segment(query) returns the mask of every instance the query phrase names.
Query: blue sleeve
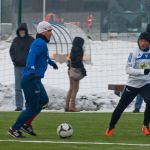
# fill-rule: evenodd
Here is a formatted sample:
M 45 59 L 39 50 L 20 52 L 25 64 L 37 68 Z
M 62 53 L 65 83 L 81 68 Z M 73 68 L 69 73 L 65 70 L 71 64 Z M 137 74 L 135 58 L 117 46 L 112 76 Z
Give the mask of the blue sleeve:
M 51 65 L 53 65 L 55 62 L 51 60 L 50 56 L 49 58 L 49 52 L 47 55 L 48 64 Z
M 31 70 L 32 73 L 36 72 L 35 71 L 35 65 L 36 57 L 42 53 L 43 49 L 41 45 L 36 43 L 35 43 L 31 46 L 28 56 L 26 66 L 29 70 Z
M 54 60 L 53 62 L 49 56 L 48 57 L 48 64 L 50 65 L 54 64 Z

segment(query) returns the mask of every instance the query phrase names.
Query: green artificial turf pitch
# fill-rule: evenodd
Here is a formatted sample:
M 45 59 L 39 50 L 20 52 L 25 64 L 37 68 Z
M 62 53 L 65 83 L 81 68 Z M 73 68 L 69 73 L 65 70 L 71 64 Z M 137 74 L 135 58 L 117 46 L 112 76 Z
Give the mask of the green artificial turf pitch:
M 114 131 L 114 136 L 110 137 L 105 137 L 105 131 L 108 126 L 109 120 L 110 122 L 111 113 L 67 113 L 43 112 L 35 119 L 33 123 L 33 128 L 37 134 L 36 138 L 25 133 L 22 133 L 27 137 L 22 139 L 16 139 L 8 135 L 7 132 L 9 128 L 14 122 L 19 114 L 18 112 L 0 112 L 0 149 L 11 150 L 70 150 L 98 150 L 102 149 L 109 150 L 150 150 L 150 136 L 144 136 L 141 130 L 143 119 L 143 113 L 124 113 L 116 126 L 115 133 Z M 57 127 L 60 124 L 65 122 L 71 124 L 73 128 L 74 132 L 72 137 L 67 139 L 60 139 L 56 133 Z

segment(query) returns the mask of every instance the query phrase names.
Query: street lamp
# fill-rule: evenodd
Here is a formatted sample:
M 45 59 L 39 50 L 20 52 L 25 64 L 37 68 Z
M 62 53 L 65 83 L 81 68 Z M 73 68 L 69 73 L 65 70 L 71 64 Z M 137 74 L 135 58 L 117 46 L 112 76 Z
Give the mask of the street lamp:
M 1 40 L 2 28 L 1 30 L 2 26 L 2 0 L 0 0 L 0 40 Z
M 0 23 L 2 23 L 2 0 L 0 0 Z

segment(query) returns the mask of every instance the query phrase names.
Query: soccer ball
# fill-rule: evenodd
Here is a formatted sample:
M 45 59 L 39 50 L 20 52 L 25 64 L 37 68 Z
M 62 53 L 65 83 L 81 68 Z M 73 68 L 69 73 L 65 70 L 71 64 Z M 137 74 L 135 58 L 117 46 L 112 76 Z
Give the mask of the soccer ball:
M 57 135 L 61 138 L 67 138 L 72 136 L 73 134 L 73 129 L 71 125 L 67 123 L 64 123 L 60 124 L 57 128 Z

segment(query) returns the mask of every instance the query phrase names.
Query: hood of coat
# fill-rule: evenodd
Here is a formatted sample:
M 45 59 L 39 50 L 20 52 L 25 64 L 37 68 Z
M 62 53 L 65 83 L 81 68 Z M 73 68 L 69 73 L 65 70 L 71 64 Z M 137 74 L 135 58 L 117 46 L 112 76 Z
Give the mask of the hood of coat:
M 80 37 L 75 37 L 73 41 L 73 46 L 82 48 L 84 43 L 84 39 Z
M 25 23 L 21 23 L 16 31 L 17 36 L 20 37 L 19 32 L 20 30 L 24 30 L 25 31 L 25 35 L 28 36 L 28 31 L 27 24 Z

